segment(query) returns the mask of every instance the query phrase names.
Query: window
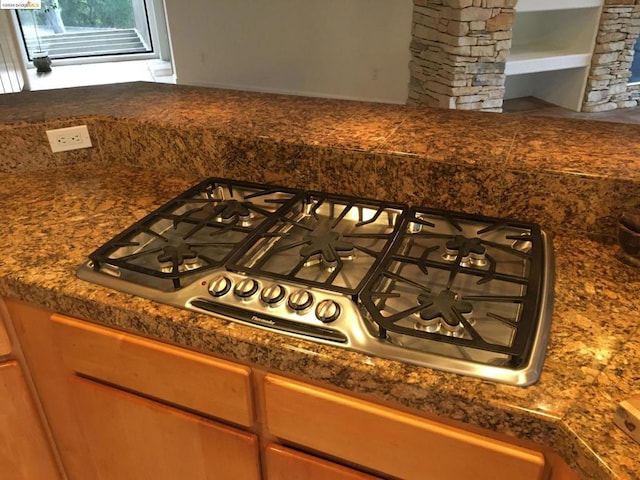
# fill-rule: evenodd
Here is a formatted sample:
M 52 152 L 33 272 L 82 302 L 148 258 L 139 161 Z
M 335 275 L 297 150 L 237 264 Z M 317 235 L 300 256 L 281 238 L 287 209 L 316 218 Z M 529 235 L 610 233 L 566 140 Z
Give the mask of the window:
M 51 59 L 61 59 L 102 56 L 141 54 L 153 54 L 154 50 L 149 27 L 149 19 L 145 0 L 43 0 L 41 10 L 18 10 L 18 18 L 29 61 L 33 59 L 35 53 L 46 51 Z

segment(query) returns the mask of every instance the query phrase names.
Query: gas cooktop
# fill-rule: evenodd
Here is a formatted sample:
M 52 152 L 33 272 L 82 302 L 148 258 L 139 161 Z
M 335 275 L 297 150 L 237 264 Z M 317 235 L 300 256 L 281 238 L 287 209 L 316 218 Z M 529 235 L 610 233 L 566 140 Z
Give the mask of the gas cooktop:
M 412 208 L 402 204 L 216 178 L 209 178 L 160 207 L 96 250 L 78 270 L 78 276 L 84 280 L 174 306 L 230 319 L 260 328 L 399 361 L 514 385 L 528 385 L 538 380 L 543 364 L 552 313 L 553 267 L 551 239 L 536 224 L 426 208 Z

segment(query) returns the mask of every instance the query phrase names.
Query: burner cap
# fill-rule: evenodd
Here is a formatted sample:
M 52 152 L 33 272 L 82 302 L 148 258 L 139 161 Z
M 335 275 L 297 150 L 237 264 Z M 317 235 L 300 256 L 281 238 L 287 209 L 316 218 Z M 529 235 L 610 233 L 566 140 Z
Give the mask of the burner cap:
M 250 211 L 248 207 L 251 202 L 240 202 L 234 199 L 222 201 L 215 205 L 215 210 L 218 214 L 217 218 L 223 223 L 228 224 L 235 224 L 240 219 L 246 220 L 246 219 L 250 218 Z
M 353 243 L 342 240 L 340 234 L 336 232 L 326 232 L 328 233 L 317 235 L 307 235 L 302 238 L 307 245 L 300 248 L 300 254 L 302 258 L 306 259 L 305 266 L 309 266 L 321 263 L 325 264 L 330 268 L 335 268 L 338 264 L 339 259 L 354 259 L 355 252 Z
M 428 293 L 424 292 L 418 295 L 418 302 L 425 307 L 419 311 L 419 316 L 421 321 L 415 327 L 431 332 L 433 332 L 444 329 L 446 334 L 457 336 L 461 336 L 464 325 L 461 320 L 462 315 L 471 313 L 473 309 L 473 305 L 469 302 L 460 299 L 457 293 L 450 290 L 444 290 L 436 294 Z
M 445 261 L 453 262 L 459 258 L 461 266 L 472 266 L 481 267 L 487 265 L 486 253 L 486 249 L 479 238 L 469 238 L 462 235 L 457 235 L 445 243 L 445 251 L 442 256 Z
M 484 254 L 486 249 L 482 244 L 482 241 L 478 238 L 468 238 L 462 235 L 456 235 L 454 238 L 446 242 L 446 248 L 448 249 L 460 251 L 465 257 L 472 253 L 480 255 Z
M 233 199 L 225 200 L 207 199 L 205 204 L 175 216 L 173 223 L 174 229 L 177 229 L 179 224 L 186 221 L 194 225 L 192 231 L 187 235 L 189 236 L 208 225 L 215 224 L 221 224 L 225 226 L 232 226 L 251 227 L 253 217 L 250 210 L 251 202 L 243 202 Z
M 157 260 L 161 265 L 161 270 L 170 272 L 175 271 L 182 271 L 194 269 L 200 265 L 197 252 L 193 251 L 189 244 L 180 244 L 176 245 L 167 245 L 162 248 L 162 253 L 157 256 Z

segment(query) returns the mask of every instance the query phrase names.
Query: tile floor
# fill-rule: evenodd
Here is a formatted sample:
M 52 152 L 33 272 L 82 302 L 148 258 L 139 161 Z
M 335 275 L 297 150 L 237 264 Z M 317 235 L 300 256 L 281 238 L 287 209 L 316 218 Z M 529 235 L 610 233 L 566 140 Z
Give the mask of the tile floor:
M 580 113 L 562 108 L 533 97 L 526 97 L 504 101 L 503 112 L 513 114 L 547 116 L 582 119 L 635 124 L 640 124 L 640 107 L 614 110 L 609 112 L 589 113 Z
M 91 85 L 137 81 L 148 81 L 166 83 L 175 83 L 171 63 L 158 60 L 137 60 L 133 61 L 98 63 L 80 65 L 56 66 L 55 61 L 51 72 L 45 74 L 39 73 L 32 69 L 28 72 L 31 90 L 41 90 Z M 640 124 L 640 107 L 636 108 L 615 110 L 610 112 L 592 113 L 580 113 L 565 109 L 532 97 L 526 97 L 504 101 L 504 113 L 514 114 L 561 117 L 627 123 Z

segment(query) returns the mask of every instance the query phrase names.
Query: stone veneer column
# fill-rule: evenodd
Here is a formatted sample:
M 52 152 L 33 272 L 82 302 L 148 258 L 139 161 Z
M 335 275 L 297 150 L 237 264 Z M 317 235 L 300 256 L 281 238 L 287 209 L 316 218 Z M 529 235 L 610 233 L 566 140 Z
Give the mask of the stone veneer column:
M 454 109 L 494 111 L 501 111 L 505 89 L 505 64 L 511 45 L 515 0 L 414 0 L 413 37 L 411 45 L 412 59 L 410 66 L 411 75 L 408 103 Z
M 630 69 L 633 58 L 633 49 L 640 32 L 640 0 L 605 0 L 594 52 L 587 82 L 582 112 L 597 112 L 637 106 L 640 95 L 640 86 L 628 86 L 628 80 L 631 74 Z

